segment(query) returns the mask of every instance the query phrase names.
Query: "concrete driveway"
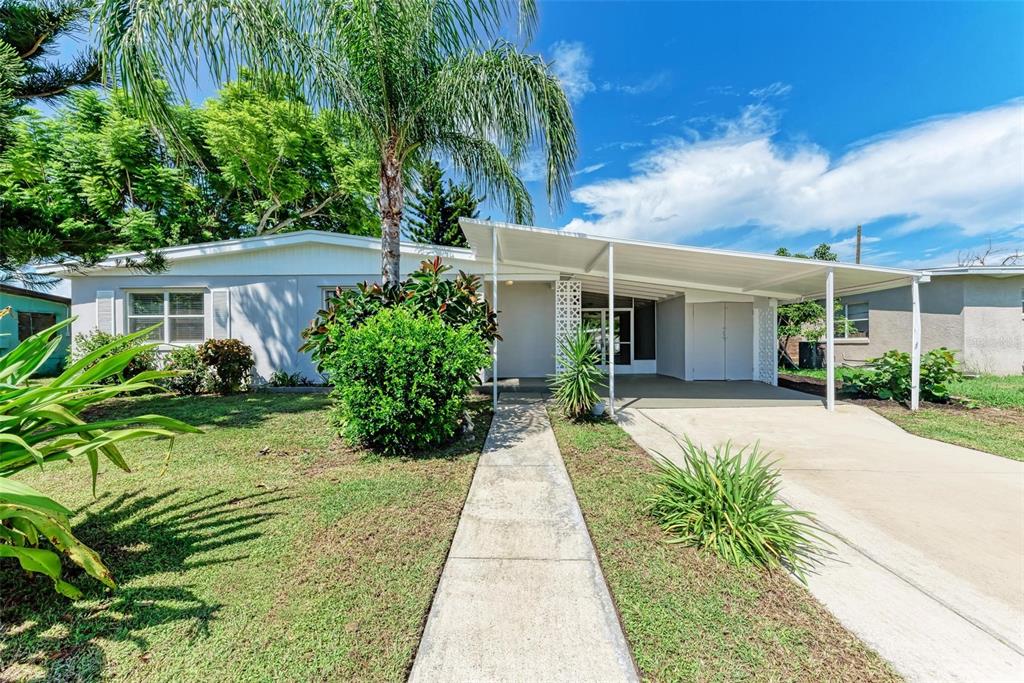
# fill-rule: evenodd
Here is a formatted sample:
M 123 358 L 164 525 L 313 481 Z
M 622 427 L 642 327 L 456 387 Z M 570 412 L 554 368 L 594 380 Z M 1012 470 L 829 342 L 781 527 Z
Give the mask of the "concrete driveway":
M 713 407 L 682 409 L 627 408 L 619 413 L 620 423 L 643 448 L 678 461 L 681 451 L 674 438 L 685 436 L 708 447 L 730 440 L 740 445 L 759 441 L 778 461 L 783 477 L 783 497 L 795 507 L 814 512 L 823 526 L 838 535 L 833 552 L 809 579 L 809 589 L 844 623 L 911 680 L 946 681 L 1024 680 L 1024 463 L 910 435 L 861 405 L 839 405 L 832 415 L 819 406 Z

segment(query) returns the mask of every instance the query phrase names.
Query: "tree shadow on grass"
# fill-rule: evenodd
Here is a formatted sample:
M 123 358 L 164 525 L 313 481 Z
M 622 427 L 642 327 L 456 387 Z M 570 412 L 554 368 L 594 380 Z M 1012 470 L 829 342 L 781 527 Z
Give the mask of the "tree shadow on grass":
M 156 413 L 178 419 L 200 428 L 219 427 L 241 427 L 256 426 L 278 415 L 300 413 L 320 410 L 331 404 L 327 394 L 313 394 L 252 392 L 233 395 L 176 396 L 165 394 L 150 394 L 110 400 L 88 411 L 87 416 L 91 419 L 111 418 L 126 418 Z
M 92 680 L 117 673 L 123 676 L 136 659 L 119 663 L 119 671 L 107 671 L 109 665 L 98 641 L 129 642 L 138 650 L 139 661 L 144 661 L 149 647 L 148 630 L 183 621 L 185 638 L 202 639 L 224 605 L 208 602 L 195 592 L 193 585 L 173 581 L 161 586 L 131 586 L 133 580 L 156 574 L 179 574 L 199 568 L 245 560 L 248 554 L 226 550 L 261 537 L 260 526 L 280 512 L 277 507 L 289 498 L 274 490 L 236 497 L 222 491 L 203 496 L 188 496 L 176 488 L 147 496 L 141 490 L 115 496 L 109 493 L 76 511 L 75 535 L 99 553 L 120 585 L 112 592 L 65 561 L 67 578 L 85 592 L 84 600 L 74 602 L 55 594 L 49 580 L 20 571 L 15 563 L 0 563 L 0 680 Z

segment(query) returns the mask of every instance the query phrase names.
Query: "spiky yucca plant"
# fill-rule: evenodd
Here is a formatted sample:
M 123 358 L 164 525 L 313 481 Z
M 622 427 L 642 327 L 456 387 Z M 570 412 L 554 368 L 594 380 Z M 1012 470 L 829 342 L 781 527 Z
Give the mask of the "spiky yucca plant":
M 599 367 L 600 360 L 599 353 L 592 336 L 582 326 L 572 335 L 558 340 L 558 359 L 561 366 L 560 370 L 549 378 L 556 403 L 566 415 L 574 419 L 586 418 L 600 400 L 597 390 L 602 384 L 603 374 Z
M 659 463 L 658 491 L 649 501 L 649 509 L 664 530 L 671 534 L 671 543 L 682 543 L 704 550 L 711 550 L 735 566 L 749 564 L 768 569 L 788 567 L 802 580 L 820 544 L 824 542 L 820 529 L 810 513 L 795 510 L 779 499 L 779 472 L 758 447 L 734 449 L 730 442 L 715 448 L 713 454 L 687 440 L 684 445 L 684 468 L 662 458 Z
M 152 328 L 113 341 L 84 356 L 47 384 L 31 383 L 34 374 L 61 344 L 61 331 L 72 323 L 72 318 L 30 337 L 0 359 L 0 558 L 15 558 L 25 571 L 49 576 L 58 592 L 76 599 L 82 592 L 63 578 L 61 554 L 110 588 L 115 586 L 111 573 L 96 553 L 74 536 L 69 521 L 70 511 L 52 499 L 10 476 L 31 467 L 41 468 L 50 463 L 83 458 L 89 463 L 94 493 L 101 456 L 127 472 L 129 467 L 119 449 L 119 444 L 136 439 L 166 437 L 199 430 L 177 420 L 157 415 L 89 421 L 80 415 L 88 407 L 106 399 L 127 393 L 160 388 L 153 382 L 174 373 L 150 370 L 112 384 L 101 384 L 106 379 L 119 376 L 137 354 L 151 350 L 155 345 L 124 348 L 124 343 L 147 336 Z

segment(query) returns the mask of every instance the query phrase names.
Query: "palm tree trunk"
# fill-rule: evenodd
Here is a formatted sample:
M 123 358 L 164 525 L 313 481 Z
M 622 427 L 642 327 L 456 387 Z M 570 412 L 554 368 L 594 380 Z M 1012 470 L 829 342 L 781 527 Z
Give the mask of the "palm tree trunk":
M 404 202 L 402 168 L 392 146 L 385 150 L 381 163 L 379 207 L 381 218 L 382 280 L 383 284 L 397 284 L 401 281 L 400 258 L 400 228 Z

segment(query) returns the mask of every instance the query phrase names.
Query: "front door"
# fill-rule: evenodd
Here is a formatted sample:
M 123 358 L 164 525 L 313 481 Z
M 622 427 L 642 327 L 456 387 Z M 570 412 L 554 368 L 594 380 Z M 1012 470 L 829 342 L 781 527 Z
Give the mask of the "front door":
M 616 366 L 632 364 L 632 327 L 631 312 L 627 310 L 615 310 L 612 318 L 613 324 L 612 332 L 614 361 Z M 595 344 L 599 351 L 602 366 L 607 366 L 608 350 L 607 340 L 608 330 L 608 309 L 589 309 L 582 312 L 583 329 L 593 336 Z

